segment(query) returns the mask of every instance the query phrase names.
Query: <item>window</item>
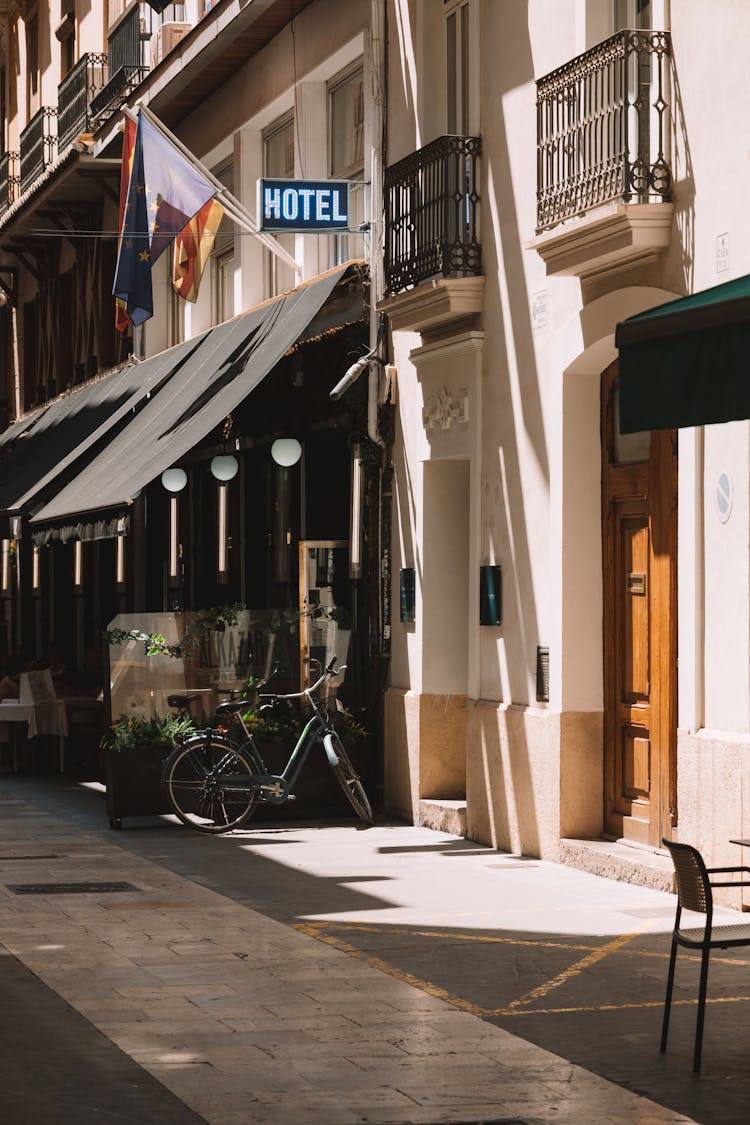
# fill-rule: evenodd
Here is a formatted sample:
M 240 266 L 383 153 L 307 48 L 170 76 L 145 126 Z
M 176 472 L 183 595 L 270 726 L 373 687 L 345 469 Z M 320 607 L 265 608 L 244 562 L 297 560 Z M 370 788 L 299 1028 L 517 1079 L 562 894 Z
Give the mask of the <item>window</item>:
M 225 214 L 217 233 L 212 254 L 213 292 L 213 323 L 219 324 L 235 315 L 235 225 Z M 233 193 L 234 182 L 232 160 L 228 159 L 225 163 L 214 169 L 214 173 L 228 192 Z
M 651 0 L 614 0 L 614 32 L 627 29 L 646 30 L 651 29 Z
M 38 18 L 36 12 L 26 23 L 27 87 L 27 121 L 31 119 L 40 107 L 39 84 L 39 47 Z
M 170 269 L 167 279 L 167 327 L 169 346 L 173 346 L 183 342 L 185 337 L 184 301 L 175 290 L 172 283 L 172 273 Z
M 186 11 L 187 4 L 183 3 L 170 3 L 163 10 L 160 17 L 160 22 L 164 23 L 169 22 L 187 22 L 188 18 Z
M 263 135 L 264 151 L 264 176 L 269 178 L 284 179 L 294 178 L 295 170 L 295 136 L 294 117 L 290 114 L 270 127 Z M 274 254 L 266 251 L 266 284 L 268 297 L 274 296 L 293 288 L 295 284 L 295 272 Z M 295 250 L 295 236 L 291 234 L 277 236 L 281 246 L 294 256 Z
M 449 135 L 469 136 L 469 0 L 444 0 L 446 79 L 446 130 Z
M 7 126 L 8 122 L 6 84 L 6 71 L 5 67 L 0 67 L 0 156 L 4 156 L 8 149 L 7 132 L 8 134 Z
M 60 5 L 61 21 L 54 30 L 55 37 L 60 42 L 60 57 L 61 77 L 65 77 L 72 68 L 75 61 L 76 23 L 75 22 L 75 5 L 74 0 L 61 0 Z
M 358 228 L 364 221 L 364 152 L 365 143 L 364 126 L 364 77 L 361 62 L 329 83 L 329 173 L 332 178 L 360 181 L 350 187 L 350 228 Z M 351 258 L 364 256 L 363 238 L 346 234 L 331 236 L 331 267 Z
M 123 13 L 125 9 L 127 0 L 107 0 L 107 28 L 111 28 Z

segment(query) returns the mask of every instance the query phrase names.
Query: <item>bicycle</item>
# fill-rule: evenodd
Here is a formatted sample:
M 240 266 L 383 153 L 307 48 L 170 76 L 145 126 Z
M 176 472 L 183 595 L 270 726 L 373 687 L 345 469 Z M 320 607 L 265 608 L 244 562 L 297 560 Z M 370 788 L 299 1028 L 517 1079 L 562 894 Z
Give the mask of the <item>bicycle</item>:
M 301 692 L 286 694 L 259 694 L 260 712 L 271 709 L 279 703 L 306 700 L 312 713 L 280 774 L 269 773 L 245 720 L 248 710 L 254 707 L 256 700 L 245 698 L 222 703 L 216 708 L 217 717 L 229 719 L 229 726 L 212 727 L 187 735 L 165 761 L 163 773 L 163 788 L 172 810 L 183 823 L 200 832 L 215 834 L 225 833 L 240 827 L 248 821 L 260 803 L 279 805 L 294 799 L 293 789 L 313 746 L 320 743 L 331 768 L 350 804 L 362 821 L 371 826 L 374 822 L 372 809 L 364 787 L 328 714 L 322 690 L 331 679 L 341 674 L 346 666 L 335 669 L 335 657 L 315 683 Z M 231 737 L 231 727 L 240 732 L 239 742 Z M 188 697 L 174 697 L 177 702 Z

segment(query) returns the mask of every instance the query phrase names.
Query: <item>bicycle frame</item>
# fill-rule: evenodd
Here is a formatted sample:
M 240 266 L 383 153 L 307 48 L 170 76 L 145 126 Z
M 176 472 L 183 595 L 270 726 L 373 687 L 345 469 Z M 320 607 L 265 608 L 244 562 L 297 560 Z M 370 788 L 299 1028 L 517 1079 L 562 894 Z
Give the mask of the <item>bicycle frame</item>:
M 312 708 L 312 714 L 305 726 L 281 774 L 270 774 L 252 735 L 245 725 L 242 716 L 238 713 L 238 720 L 246 738 L 236 748 L 250 755 L 257 769 L 256 773 L 225 776 L 224 782 L 245 789 L 255 785 L 259 791 L 259 800 L 279 806 L 288 800 L 315 743 L 320 740 L 327 758 L 332 766 L 338 765 L 338 759 L 330 737 L 332 729 L 320 706 L 313 696 L 314 687 L 298 694 L 307 699 Z

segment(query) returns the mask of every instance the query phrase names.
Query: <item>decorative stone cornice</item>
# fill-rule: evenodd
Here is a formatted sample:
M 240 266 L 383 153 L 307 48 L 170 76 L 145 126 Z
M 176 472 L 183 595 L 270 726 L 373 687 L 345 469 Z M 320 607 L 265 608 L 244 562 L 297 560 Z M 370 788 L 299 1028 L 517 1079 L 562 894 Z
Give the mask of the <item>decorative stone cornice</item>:
M 540 235 L 529 244 L 529 248 L 537 251 L 544 260 L 548 276 L 573 275 L 582 278 L 592 278 L 630 268 L 634 265 L 653 262 L 664 253 L 670 242 L 674 210 L 673 204 L 661 202 L 630 204 L 617 202 L 584 214 Z
M 481 311 L 484 282 L 484 277 L 471 276 L 463 278 L 436 278 L 380 302 L 377 309 L 387 314 L 394 330 L 425 331 L 478 315 Z

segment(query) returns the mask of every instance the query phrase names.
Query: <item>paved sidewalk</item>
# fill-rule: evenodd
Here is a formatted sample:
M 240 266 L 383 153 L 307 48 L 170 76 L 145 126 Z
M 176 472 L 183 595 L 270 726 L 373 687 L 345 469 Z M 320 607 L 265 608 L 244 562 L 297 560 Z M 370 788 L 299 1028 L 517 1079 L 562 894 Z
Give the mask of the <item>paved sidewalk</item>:
M 79 1088 L 79 1112 L 60 1101 L 60 1116 L 0 1112 L 3 1125 L 25 1125 L 26 1121 L 133 1123 L 152 1120 L 135 1107 L 135 1094 L 152 1110 L 158 1096 L 165 1100 L 161 1121 L 182 1125 L 201 1117 L 212 1125 L 347 1125 L 353 1123 L 557 1122 L 660 1125 L 694 1120 L 618 1086 L 487 1021 L 491 1010 L 508 1008 L 495 980 L 483 982 L 484 1006 L 430 983 L 429 965 L 413 973 L 351 941 L 354 927 L 481 927 L 482 933 L 537 933 L 553 912 L 556 934 L 585 935 L 583 960 L 596 960 L 602 946 L 629 940 L 622 912 L 641 912 L 633 931 L 666 930 L 671 897 L 548 865 L 525 864 L 429 830 L 386 824 L 361 833 L 353 824 L 306 828 L 261 826 L 214 840 L 162 822 L 118 834 L 86 828 L 70 795 L 73 817 L 53 816 L 34 799 L 34 785 L 3 777 L 0 781 L 0 944 L 35 977 L 73 1010 L 69 1039 L 97 1070 L 97 1054 L 84 1046 L 85 1035 L 103 1035 L 117 1048 L 118 1066 L 107 1064 L 110 1089 L 121 1088 L 131 1098 L 86 1118 L 91 1099 L 89 1085 Z M 39 884 L 126 883 L 135 889 L 56 894 Z M 17 1069 L 33 1086 L 38 1073 L 18 1042 Z M 288 915 L 290 893 L 294 893 L 295 925 L 276 920 Z M 500 892 L 492 864 L 508 870 Z M 410 861 L 425 877 L 402 877 Z M 531 869 L 544 875 L 544 903 Z M 135 1063 L 144 1071 L 141 1082 L 126 1067 Z M 20 883 L 41 893 L 15 893 Z M 200 864 L 209 855 L 213 874 Z

